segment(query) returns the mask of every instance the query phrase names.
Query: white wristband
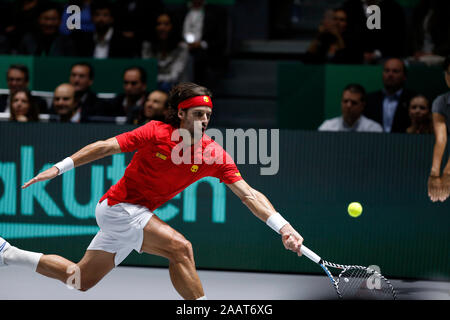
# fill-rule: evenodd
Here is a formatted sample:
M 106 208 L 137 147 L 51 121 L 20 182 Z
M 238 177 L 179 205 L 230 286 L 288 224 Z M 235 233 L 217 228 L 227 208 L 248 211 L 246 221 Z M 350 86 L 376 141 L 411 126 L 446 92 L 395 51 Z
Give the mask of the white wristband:
M 58 176 L 74 168 L 74 164 L 73 160 L 69 157 L 68 157 L 64 159 L 64 160 L 57 163 L 54 166 L 58 168 L 59 170 Z
M 275 231 L 275 232 L 280 233 L 280 229 L 285 225 L 288 224 L 288 220 L 287 222 L 277 211 L 275 214 L 273 214 L 267 219 L 266 224 Z

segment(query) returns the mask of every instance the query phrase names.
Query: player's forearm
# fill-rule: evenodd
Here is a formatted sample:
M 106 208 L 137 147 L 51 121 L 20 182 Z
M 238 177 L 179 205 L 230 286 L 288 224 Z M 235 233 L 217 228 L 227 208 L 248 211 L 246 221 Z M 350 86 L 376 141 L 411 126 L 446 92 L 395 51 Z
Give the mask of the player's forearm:
M 431 169 L 430 175 L 433 176 L 439 176 L 441 167 L 442 159 L 447 141 L 447 137 L 446 136 L 444 137 L 437 137 L 436 140 L 433 152 L 432 168 Z
M 276 213 L 275 209 L 268 199 L 261 193 L 257 190 L 251 189 L 248 195 L 245 196 L 242 200 L 244 203 L 254 215 L 263 221 L 266 222 L 271 215 Z
M 107 141 L 98 141 L 88 145 L 78 151 L 74 154 L 70 156 L 74 163 L 74 168 L 91 162 L 108 156 L 114 154 L 114 150 L 111 146 Z

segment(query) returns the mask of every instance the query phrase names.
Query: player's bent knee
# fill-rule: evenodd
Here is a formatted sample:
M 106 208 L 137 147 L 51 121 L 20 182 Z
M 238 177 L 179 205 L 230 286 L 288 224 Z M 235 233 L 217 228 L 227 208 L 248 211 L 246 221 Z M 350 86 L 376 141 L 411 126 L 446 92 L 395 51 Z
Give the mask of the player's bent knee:
M 171 260 L 175 262 L 191 261 L 193 256 L 193 250 L 191 242 L 190 242 L 184 238 L 175 238 L 177 239 L 173 239 L 172 247 Z

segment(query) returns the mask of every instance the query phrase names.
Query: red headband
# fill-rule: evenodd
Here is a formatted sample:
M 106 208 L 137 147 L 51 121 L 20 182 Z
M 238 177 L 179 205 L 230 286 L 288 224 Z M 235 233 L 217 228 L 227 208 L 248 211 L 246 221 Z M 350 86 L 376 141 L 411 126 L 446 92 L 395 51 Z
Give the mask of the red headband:
M 187 99 L 183 101 L 178 105 L 178 109 L 187 109 L 192 107 L 203 106 L 213 107 L 211 99 L 209 96 L 204 95 L 202 96 L 197 96 Z

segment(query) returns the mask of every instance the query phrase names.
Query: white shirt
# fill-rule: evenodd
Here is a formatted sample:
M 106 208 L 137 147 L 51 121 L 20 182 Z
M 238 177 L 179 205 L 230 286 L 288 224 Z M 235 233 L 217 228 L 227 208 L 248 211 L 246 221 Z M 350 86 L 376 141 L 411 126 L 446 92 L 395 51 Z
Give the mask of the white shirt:
M 109 54 L 109 48 L 110 42 L 114 32 L 113 27 L 109 28 L 103 40 L 99 40 L 98 37 L 96 33 L 94 33 L 94 41 L 96 45 L 95 46 L 93 56 L 95 58 L 103 59 L 108 58 Z
M 183 35 L 184 39 L 187 43 L 191 43 L 201 41 L 203 30 L 204 10 L 201 8 L 191 8 L 187 14 L 184 20 L 183 29 Z
M 380 124 L 364 116 L 360 116 L 360 118 L 356 121 L 352 127 L 349 127 L 344 121 L 342 116 L 327 120 L 323 123 L 318 129 L 320 131 L 332 131 L 355 132 L 383 132 L 383 129 Z

